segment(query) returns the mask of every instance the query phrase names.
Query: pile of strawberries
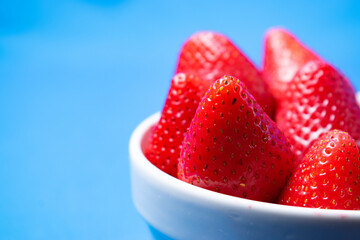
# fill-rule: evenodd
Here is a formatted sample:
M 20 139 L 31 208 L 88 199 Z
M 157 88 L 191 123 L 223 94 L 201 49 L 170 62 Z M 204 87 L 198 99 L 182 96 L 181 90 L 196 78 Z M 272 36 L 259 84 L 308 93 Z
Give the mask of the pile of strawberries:
M 356 101 L 355 92 L 348 79 L 342 75 L 339 71 L 306 47 L 287 31 L 282 29 L 272 29 L 266 33 L 262 71 L 257 70 L 253 63 L 225 36 L 212 32 L 200 32 L 190 37 L 181 50 L 177 66 L 159 122 L 153 128 L 144 151 L 145 156 L 156 166 L 165 172 L 186 182 L 203 188 L 238 197 L 295 206 L 336 209 L 360 209 L 360 156 L 357 144 L 360 140 L 360 108 Z

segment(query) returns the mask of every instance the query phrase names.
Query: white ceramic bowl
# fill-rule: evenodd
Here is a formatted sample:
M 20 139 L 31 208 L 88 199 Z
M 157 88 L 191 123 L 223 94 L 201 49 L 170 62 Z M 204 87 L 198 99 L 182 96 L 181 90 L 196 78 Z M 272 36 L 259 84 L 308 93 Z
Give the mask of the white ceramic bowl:
M 360 239 L 360 211 L 315 209 L 286 206 L 250 200 L 229 196 L 204 189 L 188 184 L 168 175 L 157 168 L 146 159 L 142 151 L 150 129 L 158 121 L 160 114 L 156 113 L 145 120 L 136 128 L 131 137 L 130 144 L 131 177 L 133 201 L 137 209 L 148 224 L 153 234 L 156 239 L 192 239 L 196 240 L 225 239 L 285 239 L 292 240 L 297 239 L 301 240 L 310 239 Z

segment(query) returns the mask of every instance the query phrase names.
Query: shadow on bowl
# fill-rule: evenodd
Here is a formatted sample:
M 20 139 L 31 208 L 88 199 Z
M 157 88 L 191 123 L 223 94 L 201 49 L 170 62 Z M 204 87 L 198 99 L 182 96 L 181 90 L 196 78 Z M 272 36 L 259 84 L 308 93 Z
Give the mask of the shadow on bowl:
M 163 172 L 153 165 L 144 157 L 143 150 L 152 127 L 158 121 L 160 114 L 156 113 L 143 121 L 134 131 L 131 137 L 129 149 L 130 153 L 132 194 L 134 205 L 148 224 L 155 239 L 193 239 L 197 240 L 224 239 L 286 239 L 290 240 L 319 239 L 358 239 L 360 235 L 360 211 L 314 209 L 310 208 L 294 207 L 256 201 L 230 196 L 200 188 L 181 181 Z

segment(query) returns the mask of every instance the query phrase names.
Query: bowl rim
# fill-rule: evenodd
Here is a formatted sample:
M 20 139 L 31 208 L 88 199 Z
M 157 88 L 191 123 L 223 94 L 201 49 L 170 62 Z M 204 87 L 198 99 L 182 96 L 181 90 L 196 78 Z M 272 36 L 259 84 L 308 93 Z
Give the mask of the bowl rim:
M 144 156 L 142 148 L 142 143 L 144 135 L 149 131 L 150 127 L 156 124 L 160 117 L 160 112 L 156 112 L 148 117 L 139 124 L 133 132 L 130 139 L 129 148 L 130 158 L 132 167 L 140 168 L 141 172 L 146 174 L 146 176 L 151 176 L 154 183 L 166 188 L 172 193 L 178 193 L 180 197 L 188 196 L 194 201 L 205 202 L 213 206 L 223 207 L 229 209 L 249 209 L 264 214 L 271 214 L 284 217 L 299 217 L 307 219 L 312 219 L 316 217 L 324 218 L 330 220 L 356 220 L 360 221 L 360 210 L 348 210 L 326 209 L 321 209 L 282 205 L 274 203 L 270 203 L 247 199 L 242 198 L 219 193 L 189 184 L 169 175 L 156 167 Z

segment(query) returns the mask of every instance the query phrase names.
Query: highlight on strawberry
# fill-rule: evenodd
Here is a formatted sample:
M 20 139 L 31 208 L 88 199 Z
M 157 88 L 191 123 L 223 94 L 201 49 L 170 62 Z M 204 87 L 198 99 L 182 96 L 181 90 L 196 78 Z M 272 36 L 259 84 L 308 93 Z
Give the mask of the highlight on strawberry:
M 360 155 L 359 150 L 354 140 L 348 133 L 337 130 L 332 130 L 323 136 L 313 144 L 295 172 L 292 176 L 279 198 L 278 203 L 286 205 L 317 208 L 359 210 L 360 208 L 360 190 L 359 186 L 360 176 Z
M 255 99 L 240 80 L 230 76 L 225 76 L 214 83 L 206 93 L 197 110 L 184 139 L 178 169 L 178 178 L 184 181 L 200 187 L 230 195 L 257 200 L 271 202 L 275 200 L 288 179 L 293 168 L 294 156 L 285 137 L 276 125 L 257 103 Z
M 360 140 L 360 108 L 357 103 L 354 89 L 346 78 L 333 67 L 329 64 L 321 61 L 310 61 L 303 66 L 288 85 L 288 89 L 286 94 L 279 106 L 277 111 L 276 120 L 279 127 L 288 138 L 300 162 L 310 145 L 323 134 L 335 129 L 343 130 L 349 133 L 356 141 Z

